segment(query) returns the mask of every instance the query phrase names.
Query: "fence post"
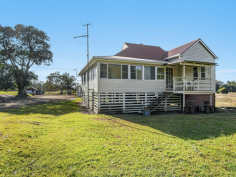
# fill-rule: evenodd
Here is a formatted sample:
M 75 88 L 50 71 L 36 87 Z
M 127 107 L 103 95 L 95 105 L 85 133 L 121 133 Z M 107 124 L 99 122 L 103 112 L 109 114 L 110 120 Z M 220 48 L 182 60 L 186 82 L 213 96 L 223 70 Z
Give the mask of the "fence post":
M 125 91 L 123 94 L 123 113 L 125 113 L 125 98 L 126 100 L 125 95 Z
M 100 109 L 100 93 L 98 91 L 97 96 L 97 113 L 99 113 Z
M 81 101 L 83 104 L 83 91 L 81 94 Z
M 92 109 L 94 115 L 94 90 L 92 93 Z

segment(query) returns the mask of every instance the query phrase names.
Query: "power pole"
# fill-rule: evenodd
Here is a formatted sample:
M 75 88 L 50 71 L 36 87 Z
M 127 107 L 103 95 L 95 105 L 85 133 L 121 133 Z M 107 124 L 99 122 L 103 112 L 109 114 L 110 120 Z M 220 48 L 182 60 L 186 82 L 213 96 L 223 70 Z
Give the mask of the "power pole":
M 88 101 L 87 108 L 88 106 L 88 114 L 89 112 L 89 39 L 88 26 L 92 24 L 88 23 L 86 24 L 82 24 L 83 26 L 87 26 L 87 35 L 77 36 L 73 38 L 86 37 L 87 37 L 87 87 Z

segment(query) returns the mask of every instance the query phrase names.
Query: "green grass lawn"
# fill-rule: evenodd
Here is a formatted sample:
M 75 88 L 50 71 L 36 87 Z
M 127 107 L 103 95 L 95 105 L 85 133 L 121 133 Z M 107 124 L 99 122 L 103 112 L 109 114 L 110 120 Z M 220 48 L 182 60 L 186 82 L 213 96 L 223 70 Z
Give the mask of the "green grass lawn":
M 19 94 L 18 93 L 17 91 L 0 91 L 0 94 L 4 94 L 11 95 L 15 96 Z
M 236 113 L 187 115 L 176 115 L 172 114 L 166 115 L 143 116 L 137 115 L 88 115 L 80 113 L 80 109 L 77 105 L 78 100 L 33 106 L 17 109 L 5 110 L 5 112 L 0 112 L 0 176 L 71 176 L 186 176 L 236 176 Z

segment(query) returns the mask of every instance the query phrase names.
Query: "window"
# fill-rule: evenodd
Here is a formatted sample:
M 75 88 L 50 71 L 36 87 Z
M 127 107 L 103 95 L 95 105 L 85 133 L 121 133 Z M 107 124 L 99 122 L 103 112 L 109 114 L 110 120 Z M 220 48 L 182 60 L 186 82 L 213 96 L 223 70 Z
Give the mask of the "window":
M 164 72 L 164 68 L 157 68 L 157 80 L 164 80 L 165 79 L 164 76 L 165 76 Z
M 205 77 L 206 73 L 205 75 L 206 69 L 205 67 L 201 67 L 201 80 L 205 80 Z
M 122 65 L 122 79 L 128 79 L 128 65 Z
M 86 74 L 84 74 L 84 85 L 86 82 Z
M 82 86 L 84 83 L 83 79 L 84 79 L 83 75 L 82 74 L 81 80 Z
M 193 79 L 196 80 L 198 79 L 198 67 L 193 67 Z
M 130 78 L 133 79 L 142 80 L 142 66 L 130 66 Z
M 144 66 L 144 79 L 147 80 L 155 80 L 155 67 L 148 66 Z
M 121 65 L 115 64 L 108 64 L 108 78 L 111 79 L 121 79 Z
M 107 64 L 100 64 L 100 78 L 107 78 Z

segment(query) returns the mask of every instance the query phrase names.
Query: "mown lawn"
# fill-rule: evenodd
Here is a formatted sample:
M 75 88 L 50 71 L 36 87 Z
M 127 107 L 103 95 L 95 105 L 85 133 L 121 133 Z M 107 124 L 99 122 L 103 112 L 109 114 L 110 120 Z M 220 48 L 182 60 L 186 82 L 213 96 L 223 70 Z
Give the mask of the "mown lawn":
M 18 93 L 17 91 L 0 91 L 0 94 L 4 94 L 11 95 L 15 96 L 19 94 Z
M 80 110 L 76 103 L 77 100 L 35 106 L 9 110 L 4 112 L 0 112 L 0 176 L 71 176 L 186 176 L 236 176 L 236 114 L 232 113 L 188 115 L 176 115 L 172 114 L 166 115 L 157 115 L 148 117 L 137 115 L 88 115 L 80 113 Z

